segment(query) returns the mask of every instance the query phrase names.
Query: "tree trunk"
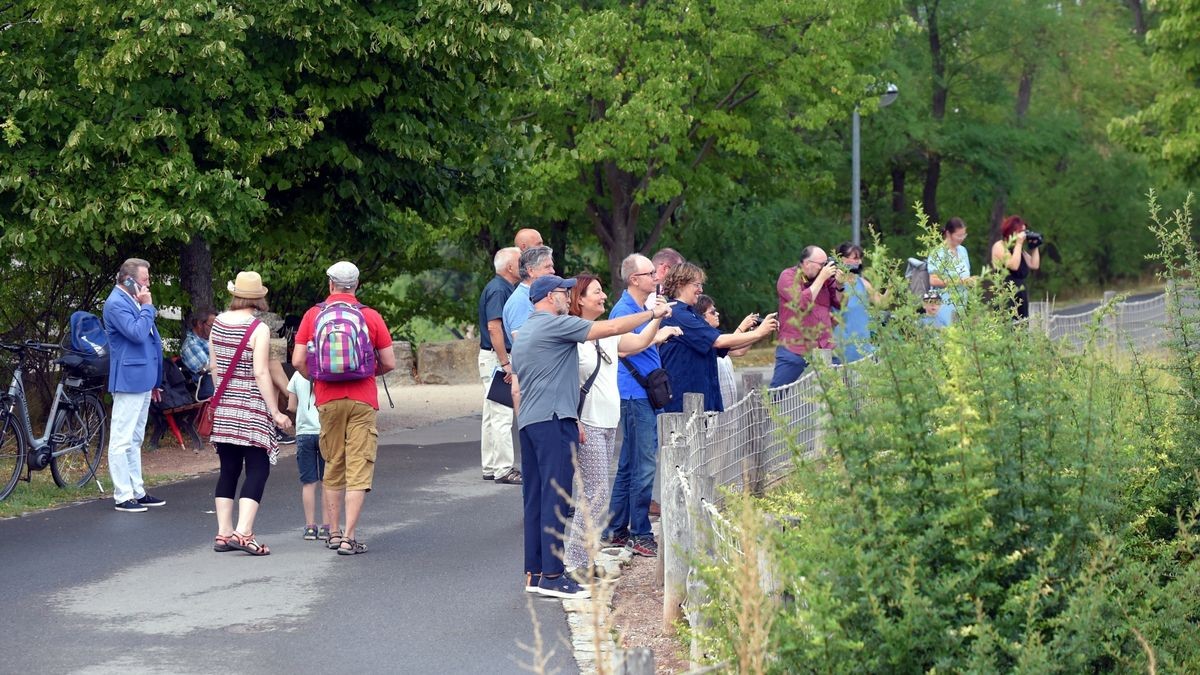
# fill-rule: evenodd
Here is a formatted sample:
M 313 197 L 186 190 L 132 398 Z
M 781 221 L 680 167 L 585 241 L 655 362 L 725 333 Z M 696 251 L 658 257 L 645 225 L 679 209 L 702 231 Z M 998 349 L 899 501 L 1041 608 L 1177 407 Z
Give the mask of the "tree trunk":
M 907 207 L 907 200 L 905 195 L 906 183 L 906 171 L 902 166 L 894 165 L 891 169 L 892 193 L 892 210 L 894 215 L 899 216 L 904 214 Z
M 948 97 L 945 57 L 942 47 L 938 21 L 938 8 L 935 2 L 928 10 L 928 31 L 933 79 L 931 98 L 931 115 L 936 133 L 940 133 L 946 110 Z M 924 189 L 922 195 L 924 210 L 932 222 L 941 222 L 937 201 L 937 193 L 940 175 L 942 156 L 936 148 L 928 148 L 926 153 L 927 165 Z
M 1022 72 L 1018 88 L 1014 112 L 1017 128 L 1023 128 L 1027 115 L 1031 99 L 1032 86 L 1037 66 L 1031 62 L 1027 62 Z M 989 245 L 1000 239 L 1002 222 L 1007 205 L 1007 186 L 998 185 L 990 216 Z
M 1145 14 L 1145 9 L 1141 0 L 1125 0 L 1132 13 L 1134 31 L 1140 40 L 1144 40 L 1147 30 L 1147 22 Z
M 185 322 L 190 312 L 208 308 L 214 309 L 212 256 L 208 244 L 200 233 L 194 233 L 188 243 L 180 247 L 180 284 L 182 289 L 189 297 L 190 305 L 183 318 Z
M 563 220 L 557 220 L 550 223 L 549 231 L 548 244 L 555 253 L 555 257 L 556 273 L 560 276 L 566 276 L 566 253 L 568 245 L 568 236 L 567 229 L 570 222 Z

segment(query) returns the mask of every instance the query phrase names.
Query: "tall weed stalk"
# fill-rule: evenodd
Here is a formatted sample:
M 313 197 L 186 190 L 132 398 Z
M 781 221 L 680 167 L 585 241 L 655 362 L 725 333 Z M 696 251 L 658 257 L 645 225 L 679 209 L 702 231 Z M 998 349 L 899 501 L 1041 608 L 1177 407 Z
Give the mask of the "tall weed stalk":
M 1165 220 L 1151 200 L 1151 227 L 1163 246 L 1156 257 L 1170 286 L 1172 353 L 1165 374 L 1148 373 L 1144 354 L 1131 360 L 1097 346 L 1108 322 L 1098 316 L 1082 349 L 1054 342 L 1041 332 L 1012 322 L 1006 294 L 986 272 L 954 325 L 941 331 L 921 324 L 913 300 L 897 293 L 889 322 L 873 326 L 877 359 L 853 363 L 854 376 L 819 364 L 815 375 L 828 422 L 823 462 L 799 466 L 786 486 L 761 500 L 759 508 L 785 516 L 790 525 L 772 536 L 769 555 L 784 593 L 771 625 L 768 665 L 775 672 L 1059 671 L 1194 670 L 1199 669 L 1197 537 L 1194 532 L 1200 417 L 1200 304 L 1187 280 L 1200 278 L 1200 260 L 1191 231 L 1190 202 Z M 902 288 L 898 264 L 877 251 L 868 254 L 876 287 Z M 729 643 L 713 654 L 737 655 L 734 643 L 747 627 L 721 629 L 720 622 L 737 621 L 737 613 L 713 606 L 714 634 Z M 716 598 L 738 591 L 735 581 L 713 564 L 705 574 Z

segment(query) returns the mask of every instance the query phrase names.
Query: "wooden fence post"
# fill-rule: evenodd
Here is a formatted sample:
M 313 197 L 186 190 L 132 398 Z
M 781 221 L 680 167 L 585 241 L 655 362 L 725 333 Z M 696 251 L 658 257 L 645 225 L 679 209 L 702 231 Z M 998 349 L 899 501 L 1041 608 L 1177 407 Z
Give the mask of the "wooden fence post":
M 668 453 L 667 446 L 675 435 L 679 435 L 681 444 L 685 421 L 683 413 L 661 413 L 656 416 L 657 438 L 659 448 L 658 459 L 656 470 L 659 475 L 660 503 L 661 508 L 670 501 L 667 489 L 667 483 L 671 476 L 666 470 L 668 459 Z M 655 567 L 655 583 L 661 587 L 665 584 L 664 556 L 660 555 L 656 558 Z M 668 548 L 665 515 L 661 515 L 660 520 L 660 548 Z
M 649 647 L 637 647 L 625 651 L 619 666 L 618 675 L 655 675 L 654 652 Z
M 676 622 L 684 616 L 682 608 L 688 566 L 687 557 L 690 544 L 688 507 L 677 467 L 686 469 L 687 457 L 690 451 L 682 434 L 672 433 L 671 437 L 665 438 L 660 463 L 662 468 L 661 541 L 659 556 L 663 588 L 663 610 L 662 629 L 665 634 L 675 634 Z
M 660 519 L 661 538 L 659 556 L 664 594 L 662 631 L 670 636 L 676 632 L 675 623 L 684 616 L 682 607 L 686 591 L 685 587 L 689 564 L 688 557 L 694 549 L 695 526 L 691 521 L 693 505 L 686 502 L 684 487 L 679 481 L 679 467 L 689 479 L 696 467 L 691 458 L 698 456 L 696 449 L 689 446 L 688 439 L 693 438 L 703 445 L 703 395 L 688 392 L 684 397 L 684 411 L 678 433 L 672 434 L 664 445 L 659 464 L 662 470 L 662 513 Z M 665 421 L 659 425 L 663 432 L 670 422 Z M 695 425 L 691 433 L 687 433 L 688 423 Z
M 1104 317 L 1103 321 L 1106 329 L 1106 334 L 1102 337 L 1104 346 L 1117 345 L 1121 344 L 1119 332 L 1119 318 L 1121 311 L 1121 304 L 1115 304 L 1111 312 Z M 1103 294 L 1102 304 L 1106 304 L 1112 301 L 1117 295 L 1115 291 L 1105 291 Z

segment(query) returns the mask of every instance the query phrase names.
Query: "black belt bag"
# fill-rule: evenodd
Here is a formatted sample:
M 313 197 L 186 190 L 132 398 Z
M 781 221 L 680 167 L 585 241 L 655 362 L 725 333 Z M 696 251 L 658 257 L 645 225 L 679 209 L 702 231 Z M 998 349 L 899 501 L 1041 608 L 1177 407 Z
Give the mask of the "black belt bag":
M 621 356 L 620 361 L 639 384 L 647 393 L 650 404 L 656 409 L 661 409 L 667 406 L 673 399 L 673 393 L 668 372 L 662 368 L 658 368 L 643 376 L 632 364 L 627 358 Z

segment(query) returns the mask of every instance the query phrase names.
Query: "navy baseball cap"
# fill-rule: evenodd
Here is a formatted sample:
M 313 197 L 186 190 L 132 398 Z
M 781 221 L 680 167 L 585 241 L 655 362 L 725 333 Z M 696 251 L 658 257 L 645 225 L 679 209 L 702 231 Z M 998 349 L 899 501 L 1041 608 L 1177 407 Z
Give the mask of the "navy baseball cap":
M 553 291 L 562 289 L 565 290 L 573 288 L 576 284 L 576 279 L 564 279 L 555 275 L 545 275 L 534 280 L 531 285 L 529 298 L 532 303 L 536 303 L 542 300 Z

